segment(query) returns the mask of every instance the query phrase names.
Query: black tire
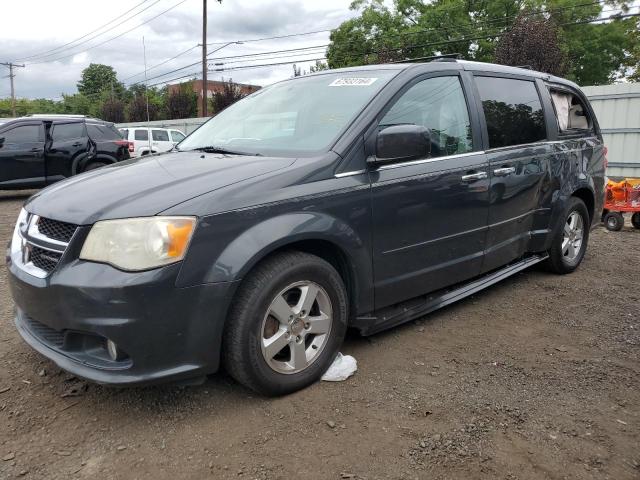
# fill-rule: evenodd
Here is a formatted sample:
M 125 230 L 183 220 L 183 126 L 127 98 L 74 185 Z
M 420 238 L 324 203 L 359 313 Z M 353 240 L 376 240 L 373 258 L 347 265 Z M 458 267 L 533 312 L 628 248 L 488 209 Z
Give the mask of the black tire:
M 619 231 L 623 228 L 624 224 L 624 218 L 622 214 L 618 212 L 610 212 L 605 215 L 604 222 L 605 228 L 610 231 Z
M 636 212 L 632 215 L 631 220 L 631 222 L 634 228 L 639 229 L 640 229 L 640 212 Z
M 107 163 L 101 162 L 90 162 L 84 167 L 83 172 L 86 172 L 100 168 L 101 168 L 107 165 Z
M 559 274 L 567 274 L 573 272 L 580 264 L 584 256 L 588 243 L 590 228 L 590 219 L 588 211 L 583 201 L 576 197 L 571 197 L 568 202 L 563 217 L 563 222 L 557 230 L 553 239 L 551 247 L 548 252 L 549 256 L 547 263 L 548 268 L 552 271 Z M 582 220 L 582 240 L 578 251 L 575 257 L 571 258 L 563 252 L 563 242 L 565 238 L 565 226 L 574 212 L 578 214 Z
M 240 286 L 230 309 L 223 337 L 223 363 L 228 373 L 241 384 L 261 394 L 271 396 L 287 394 L 303 388 L 317 381 L 333 362 L 344 339 L 347 327 L 348 309 L 348 300 L 343 281 L 331 264 L 316 256 L 296 251 L 290 251 L 275 254 L 263 261 L 249 273 Z M 319 349 L 314 347 L 319 352 L 303 370 L 290 373 L 282 373 L 273 368 L 263 354 L 263 340 L 270 307 L 280 293 L 296 282 L 314 282 L 323 289 L 325 300 L 329 300 L 332 313 L 331 327 Z M 287 344 L 279 354 L 289 352 L 291 362 L 294 354 Z M 302 342 L 305 349 L 312 348 L 307 346 L 305 331 Z M 281 323 L 277 323 L 278 328 L 286 328 Z M 313 308 L 320 308 L 317 302 Z M 316 338 L 310 334 L 308 338 Z

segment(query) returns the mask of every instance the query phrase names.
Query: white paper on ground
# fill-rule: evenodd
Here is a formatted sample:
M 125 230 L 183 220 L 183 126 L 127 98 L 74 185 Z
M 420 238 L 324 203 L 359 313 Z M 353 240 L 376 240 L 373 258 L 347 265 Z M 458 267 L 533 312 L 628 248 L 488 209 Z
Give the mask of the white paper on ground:
M 324 381 L 343 381 L 347 379 L 355 373 L 357 369 L 357 362 L 354 356 L 338 354 L 332 364 L 321 378 Z

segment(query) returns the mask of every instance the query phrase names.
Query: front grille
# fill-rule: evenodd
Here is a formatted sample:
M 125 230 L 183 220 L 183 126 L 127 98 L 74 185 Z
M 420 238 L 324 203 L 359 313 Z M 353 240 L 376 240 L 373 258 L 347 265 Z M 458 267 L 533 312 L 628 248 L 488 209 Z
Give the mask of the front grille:
M 30 253 L 29 257 L 34 266 L 48 273 L 52 272 L 62 256 L 62 253 L 43 249 L 33 245 L 30 248 Z
M 75 232 L 78 225 L 54 220 L 42 217 L 40 217 L 37 224 L 38 232 L 45 236 L 62 242 L 68 243 Z
M 25 315 L 23 319 L 29 331 L 44 343 L 54 347 L 61 348 L 63 347 L 65 338 L 65 332 L 56 330 L 45 325 Z

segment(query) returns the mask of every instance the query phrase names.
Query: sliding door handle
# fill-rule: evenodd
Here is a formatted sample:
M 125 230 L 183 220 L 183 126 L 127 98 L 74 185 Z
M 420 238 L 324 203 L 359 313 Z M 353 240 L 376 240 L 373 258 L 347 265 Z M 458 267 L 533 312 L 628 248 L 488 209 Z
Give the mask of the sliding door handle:
M 472 182 L 480 180 L 485 179 L 489 176 L 486 172 L 482 171 L 483 172 L 471 173 L 462 176 L 461 179 L 464 182 Z
M 516 171 L 515 167 L 502 167 L 504 168 L 499 168 L 494 170 L 493 172 L 494 176 L 506 176 L 516 172 L 514 171 Z

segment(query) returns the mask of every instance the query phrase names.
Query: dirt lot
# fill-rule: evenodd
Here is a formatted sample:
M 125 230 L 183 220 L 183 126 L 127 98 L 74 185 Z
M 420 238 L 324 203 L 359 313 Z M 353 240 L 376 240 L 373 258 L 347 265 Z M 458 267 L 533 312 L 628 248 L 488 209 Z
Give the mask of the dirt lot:
M 583 266 L 573 275 L 562 277 L 535 270 L 526 271 L 474 297 L 418 321 L 368 339 L 351 335 L 342 351 L 356 356 L 360 370 L 348 382 L 334 384 L 322 382 L 286 398 L 267 399 L 254 396 L 220 373 L 196 388 L 159 387 L 134 389 L 110 389 L 84 383 L 63 372 L 25 345 L 13 327 L 11 302 L 4 267 L 0 276 L 0 478 L 94 478 L 115 479 L 236 478 L 385 479 L 531 479 L 536 478 L 623 479 L 640 478 L 640 232 L 629 227 L 612 234 L 599 227 L 593 234 Z M 0 194 L 0 240 L 6 245 L 24 195 Z

